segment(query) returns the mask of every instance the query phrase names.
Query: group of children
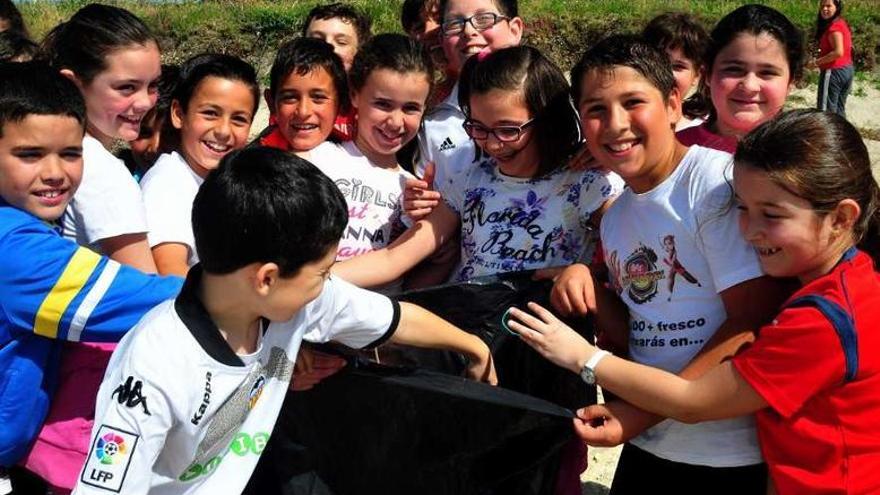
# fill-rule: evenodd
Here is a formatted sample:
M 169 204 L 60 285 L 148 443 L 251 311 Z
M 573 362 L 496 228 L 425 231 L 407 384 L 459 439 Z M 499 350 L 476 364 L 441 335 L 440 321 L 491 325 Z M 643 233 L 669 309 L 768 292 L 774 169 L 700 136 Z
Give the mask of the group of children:
M 747 4 L 722 17 L 709 34 L 687 14 L 662 14 L 636 35 L 613 35 L 586 49 L 568 77 L 539 50 L 521 44 L 526 26 L 514 0 L 407 0 L 403 9 L 404 34 L 371 35 L 369 20 L 344 3 L 314 8 L 305 21 L 302 36 L 279 47 L 263 94 L 271 122 L 253 143 L 247 142 L 261 95 L 255 68 L 232 55 L 198 54 L 177 67 L 161 66 L 158 41 L 137 17 L 118 7 L 90 4 L 46 35 L 32 61 L 0 64 L 0 249 L 4 255 L 0 364 L 0 451 L 0 468 L 23 465 L 63 493 L 237 493 L 244 489 L 277 419 L 288 387 L 309 387 L 341 366 L 340 360 L 300 349 L 301 340 L 374 348 L 386 341 L 456 350 L 468 356 L 472 378 L 496 382 L 487 344 L 419 308 L 358 287 L 393 295 L 399 289 L 513 271 L 536 270 L 555 279 L 551 299 L 558 314 L 594 317 L 601 351 L 537 305 L 511 310 L 510 327 L 541 354 L 620 397 L 579 411 L 574 430 L 589 444 L 625 444 L 611 493 L 871 493 L 880 489 L 880 435 L 872 428 L 880 370 L 870 326 L 877 315 L 880 195 L 861 136 L 843 117 L 817 111 L 782 111 L 787 95 L 803 73 L 805 49 L 800 31 L 778 10 Z M 129 167 L 110 152 L 117 141 L 132 142 Z

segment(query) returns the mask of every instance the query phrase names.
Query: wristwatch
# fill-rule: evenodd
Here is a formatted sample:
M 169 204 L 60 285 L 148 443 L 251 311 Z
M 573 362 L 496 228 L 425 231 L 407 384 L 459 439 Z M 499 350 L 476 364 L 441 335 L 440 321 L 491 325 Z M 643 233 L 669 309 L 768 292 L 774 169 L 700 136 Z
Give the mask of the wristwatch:
M 603 350 L 598 350 L 584 365 L 581 369 L 579 374 L 583 381 L 590 385 L 595 385 L 596 381 L 595 368 L 603 358 L 611 354 L 610 352 Z

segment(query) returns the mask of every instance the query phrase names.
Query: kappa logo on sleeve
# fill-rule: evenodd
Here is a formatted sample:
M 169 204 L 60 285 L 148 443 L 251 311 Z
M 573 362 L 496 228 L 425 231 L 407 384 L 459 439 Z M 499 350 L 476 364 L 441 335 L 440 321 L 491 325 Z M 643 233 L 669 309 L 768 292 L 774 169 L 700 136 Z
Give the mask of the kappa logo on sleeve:
M 120 492 L 139 439 L 139 435 L 107 425 L 101 425 L 96 435 L 85 466 L 81 475 L 81 483 L 117 493 Z
M 132 376 L 128 376 L 125 382 L 116 388 L 111 395 L 111 398 L 115 398 L 119 404 L 124 405 L 129 408 L 140 406 L 145 414 L 151 416 L 147 404 L 147 400 L 142 393 L 143 383 L 139 380 L 135 381 Z

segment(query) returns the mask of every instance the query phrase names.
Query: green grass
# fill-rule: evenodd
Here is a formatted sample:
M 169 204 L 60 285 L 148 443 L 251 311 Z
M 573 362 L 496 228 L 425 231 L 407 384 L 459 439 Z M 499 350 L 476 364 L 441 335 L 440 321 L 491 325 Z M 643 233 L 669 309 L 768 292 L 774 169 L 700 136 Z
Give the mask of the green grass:
M 200 2 L 161 4 L 135 0 L 116 0 L 108 2 L 129 9 L 141 17 L 160 37 L 166 61 L 176 62 L 200 51 L 218 51 L 241 56 L 265 71 L 278 44 L 297 35 L 307 11 L 319 2 L 262 0 L 204 0 Z M 692 12 L 709 27 L 721 17 L 746 1 L 719 0 L 526 0 L 520 2 L 520 12 L 527 24 L 526 41 L 549 53 L 561 67 L 567 69 L 588 44 L 612 32 L 637 31 L 654 15 L 669 10 Z M 849 0 L 846 5 L 846 18 L 854 32 L 854 54 L 859 69 L 874 69 L 880 55 L 880 10 L 876 0 Z M 23 3 L 20 7 L 32 33 L 38 39 L 58 23 L 68 18 L 79 8 L 89 2 L 85 0 L 61 0 L 56 2 L 38 1 Z M 400 31 L 399 18 L 400 0 L 349 0 L 372 17 L 375 32 Z M 781 10 L 809 36 L 815 20 L 817 2 L 810 0 L 767 0 L 760 2 Z

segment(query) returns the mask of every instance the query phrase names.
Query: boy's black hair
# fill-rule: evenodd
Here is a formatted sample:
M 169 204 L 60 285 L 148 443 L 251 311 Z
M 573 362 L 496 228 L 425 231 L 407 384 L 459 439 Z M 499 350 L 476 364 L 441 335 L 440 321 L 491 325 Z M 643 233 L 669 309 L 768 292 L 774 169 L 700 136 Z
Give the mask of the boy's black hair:
M 351 24 L 355 29 L 359 46 L 368 41 L 371 37 L 371 21 L 370 17 L 349 4 L 338 2 L 325 5 L 319 5 L 313 8 L 308 14 L 302 28 L 302 35 L 306 37 L 306 31 L 313 20 L 325 20 L 335 18 L 341 19 L 345 22 Z
M 31 115 L 55 115 L 72 117 L 78 121 L 85 131 L 86 111 L 82 95 L 73 82 L 63 76 L 54 68 L 43 62 L 32 61 L 19 63 L 0 63 L 0 137 L 2 137 L 4 125 L 9 122 L 19 122 Z
M 279 48 L 274 60 L 270 73 L 270 85 L 269 90 L 273 100 L 277 101 L 278 92 L 284 80 L 296 70 L 297 75 L 304 76 L 317 68 L 322 68 L 331 76 L 337 95 L 340 114 L 347 113 L 350 107 L 350 101 L 348 79 L 343 63 L 331 45 L 320 39 L 301 37 L 285 43 Z
M 833 22 L 842 16 L 844 8 L 843 0 L 832 0 L 836 8 L 834 15 L 829 19 L 823 19 L 821 12 L 821 4 L 820 9 L 817 15 L 815 36 L 815 40 L 818 42 Z
M 404 35 L 393 33 L 385 33 L 376 36 L 360 48 L 354 59 L 349 75 L 349 80 L 352 90 L 359 91 L 365 84 L 370 74 L 377 69 L 388 69 L 400 73 L 418 72 L 424 74 L 429 85 L 433 85 L 433 67 L 430 57 L 419 43 Z
M 259 86 L 255 69 L 248 63 L 236 57 L 230 55 L 211 53 L 206 53 L 193 56 L 181 65 L 178 81 L 174 89 L 172 99 L 177 101 L 185 113 L 188 109 L 188 105 L 195 91 L 203 80 L 210 76 L 243 83 L 248 87 L 253 98 L 252 114 L 256 113 L 259 103 Z
M 792 81 L 798 81 L 802 78 L 804 65 L 804 40 L 801 32 L 784 14 L 770 7 L 757 4 L 750 4 L 735 9 L 721 19 L 710 33 L 710 41 L 706 51 L 704 64 L 707 74 L 711 74 L 717 55 L 738 36 L 745 33 L 757 36 L 765 33 L 771 36 L 781 44 L 785 51 Z
M 106 57 L 114 51 L 134 45 L 148 46 L 151 42 L 158 47 L 158 42 L 143 22 L 129 11 L 113 6 L 98 4 L 89 4 L 76 12 L 68 21 L 61 23 L 50 31 L 44 39 L 41 46 L 42 56 L 58 69 L 70 69 L 81 82 L 89 84 L 97 74 L 106 69 Z
M 0 21 L 5 20 L 8 24 L 7 30 L 16 31 L 28 38 L 29 34 L 20 12 L 12 1 L 13 0 L 0 0 Z
M 501 14 L 506 16 L 512 19 L 518 16 L 518 0 L 491 0 Z M 450 0 L 440 0 L 440 8 L 441 22 L 446 20 L 446 13 Z
M 459 103 L 466 116 L 470 117 L 470 102 L 474 95 L 484 94 L 494 89 L 513 91 L 521 91 L 529 111 L 534 120 L 533 132 L 538 144 L 540 161 L 537 176 L 542 176 L 564 166 L 583 141 L 578 114 L 571 102 L 569 94 L 570 88 L 561 70 L 535 48 L 528 46 L 515 46 L 493 52 L 481 61 L 472 56 L 465 64 L 460 77 Z
M 671 65 L 667 55 L 645 41 L 642 37 L 634 35 L 613 35 L 600 40 L 597 44 L 585 51 L 578 62 L 571 71 L 572 95 L 576 104 L 580 105 L 583 80 L 588 73 L 595 70 L 610 72 L 617 66 L 628 67 L 636 71 L 659 90 L 664 99 L 668 98 L 676 86 Z
M 0 31 L 0 62 L 30 61 L 37 56 L 39 50 L 39 46 L 20 32 L 14 30 Z
M 338 243 L 349 219 L 345 199 L 332 180 L 309 162 L 292 154 L 266 147 L 253 147 L 231 152 L 222 159 L 218 168 L 210 173 L 194 198 L 192 220 L 196 248 L 205 272 L 216 274 L 230 273 L 252 263 L 277 263 L 282 276 L 294 276 L 303 265 L 320 259 Z

